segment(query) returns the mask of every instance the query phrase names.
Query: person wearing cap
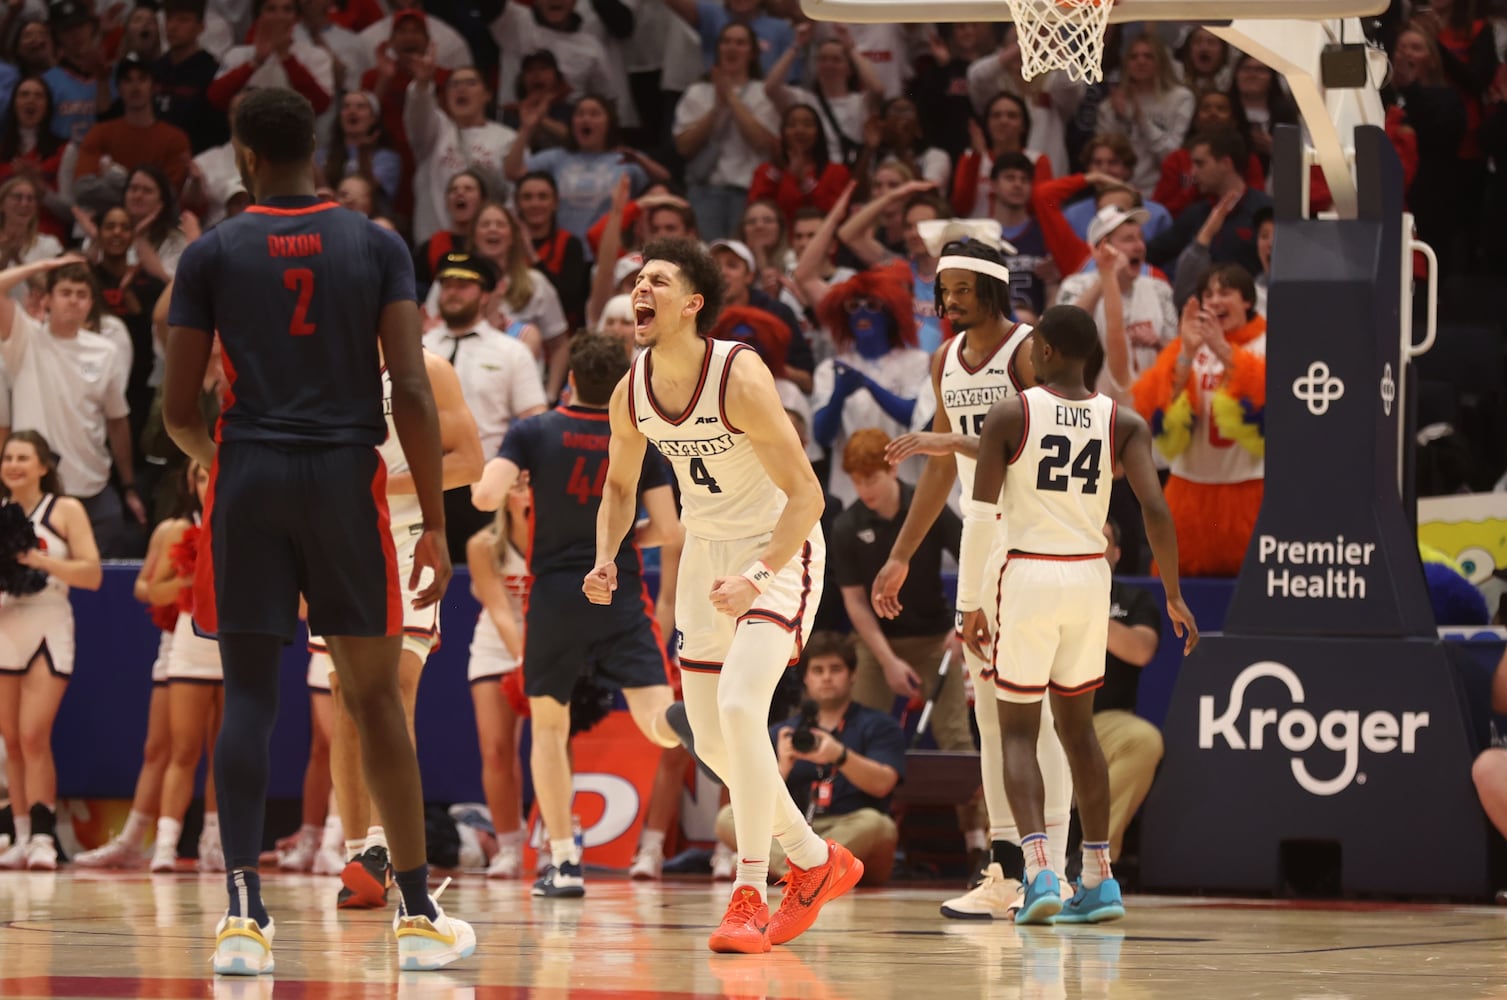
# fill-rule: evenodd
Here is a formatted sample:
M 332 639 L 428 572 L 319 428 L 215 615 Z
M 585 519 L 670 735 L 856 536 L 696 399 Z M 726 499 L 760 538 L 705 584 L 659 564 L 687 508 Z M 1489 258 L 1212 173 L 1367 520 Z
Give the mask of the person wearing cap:
M 308 99 L 317 116 L 329 109 L 335 89 L 332 59 L 326 50 L 294 37 L 299 16 L 297 0 L 259 0 L 253 32 L 253 44 L 235 46 L 224 54 L 219 74 L 208 89 L 209 98 L 214 107 L 227 111 L 233 96 L 249 87 L 292 89 Z
M 48 22 L 51 27 L 58 58 L 57 64 L 42 75 L 54 100 L 52 131 L 64 140 L 81 140 L 95 121 L 100 109 L 108 106 L 111 99 L 109 63 L 103 51 L 99 21 L 87 0 L 56 0 L 48 6 Z
M 153 101 L 155 83 L 150 64 L 138 54 L 130 53 L 117 65 L 115 79 L 123 110 L 121 117 L 97 123 L 87 132 L 80 146 L 74 174 L 74 198 L 81 204 L 97 204 L 99 209 L 121 200 L 126 175 L 141 165 L 152 164 L 162 170 L 176 189 L 181 187 L 187 175 L 192 154 L 189 138 L 181 129 L 157 119 Z
M 206 0 L 164 0 L 164 36 L 168 50 L 151 65 L 157 85 L 154 94 L 156 113 L 159 119 L 184 131 L 194 156 L 229 140 L 229 121 L 226 115 L 214 109 L 208 98 L 208 89 L 219 71 L 219 61 L 201 46 L 206 26 Z
M 1122 304 L 1124 332 L 1129 341 L 1129 381 L 1116 382 L 1107 366 L 1100 374 L 1098 390 L 1129 403 L 1129 389 L 1135 378 L 1153 365 L 1162 348 L 1177 336 L 1178 319 L 1170 284 L 1144 269 L 1146 247 L 1141 228 L 1150 218 L 1146 208 L 1125 209 L 1108 204 L 1097 213 L 1088 229 L 1088 241 L 1097 253 L 1106 243 L 1118 252 L 1113 280 L 1119 291 Z M 1102 340 L 1107 333 L 1104 293 L 1105 274 L 1097 267 L 1067 277 L 1060 286 L 1055 305 L 1077 305 L 1094 316 Z
M 770 314 L 786 325 L 790 332 L 786 357 L 786 377 L 806 392 L 811 392 L 814 362 L 809 343 L 802 332 L 798 320 L 788 306 L 772 298 L 756 286 L 757 264 L 755 256 L 747 245 L 738 240 L 720 239 L 712 242 L 708 249 L 721 267 L 725 284 L 724 307 L 749 306 Z
M 443 20 L 426 14 L 422 0 L 398 0 L 391 5 L 392 13 L 360 31 L 356 38 L 366 58 L 360 70 L 380 66 L 383 48 L 393 48 L 400 24 L 405 22 L 422 29 L 432 49 L 435 65 L 448 71 L 475 65 L 475 58 L 470 46 L 461 34 Z
M 434 278 L 440 289 L 438 306 L 442 322 L 423 336 L 424 348 L 451 363 L 460 379 L 463 396 L 476 421 L 485 457 L 495 456 L 510 424 L 545 410 L 547 402 L 533 353 L 521 342 L 486 322 L 485 310 L 501 276 L 491 260 L 464 252 L 452 252 L 441 258 Z M 472 507 L 469 486 L 446 492 L 447 531 L 454 560 L 464 560 L 466 541 L 490 522 L 491 517 Z

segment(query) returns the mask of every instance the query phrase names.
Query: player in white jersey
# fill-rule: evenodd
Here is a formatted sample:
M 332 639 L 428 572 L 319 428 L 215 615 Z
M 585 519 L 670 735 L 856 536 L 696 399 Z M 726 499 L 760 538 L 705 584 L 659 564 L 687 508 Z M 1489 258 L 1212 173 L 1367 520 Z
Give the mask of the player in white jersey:
M 977 654 L 992 656 L 1004 751 L 1006 791 L 1022 837 L 1027 889 L 1016 923 L 1099 922 L 1124 916 L 1120 892 L 1109 865 L 1109 775 L 1093 726 L 1093 690 L 1102 684 L 1105 665 L 1110 582 L 1103 532 L 1114 469 L 1121 468 L 1141 504 L 1148 540 L 1162 570 L 1169 618 L 1190 652 L 1197 640 L 1197 625 L 1182 599 L 1176 569 L 1177 539 L 1152 456 L 1150 428 L 1140 416 L 1085 387 L 1085 368 L 1100 346 L 1093 317 L 1075 306 L 1056 306 L 1043 313 L 1032 340 L 1032 362 L 1039 384 L 993 407 L 984 423 L 972 496 L 967 502 L 963 544 L 994 534 L 1001 496 L 1011 541 L 997 582 L 998 627 L 992 635 L 983 610 L 968 612 L 963 623 L 965 643 Z M 1050 689 L 1056 726 L 1071 768 L 1083 830 L 1083 871 L 1076 893 L 1063 905 L 1059 879 L 1049 866 L 1042 776 L 1036 757 L 1042 699 Z M 984 580 L 959 580 L 959 588 L 982 592 Z
M 346 864 L 341 874 L 343 885 L 336 902 L 339 908 L 377 908 L 385 906 L 390 878 L 387 838 L 364 778 L 361 749 L 355 721 L 342 704 L 338 679 L 322 637 L 309 636 L 311 659 L 307 682 L 315 688 L 323 678 L 334 697 L 333 731 L 330 750 L 332 783 L 345 837 Z M 386 467 L 390 529 L 396 551 L 399 583 L 403 588 L 403 639 L 397 680 L 411 740 L 414 736 L 414 715 L 417 690 L 424 663 L 439 639 L 439 604 L 415 609 L 412 598 L 430 582 L 423 577 L 410 589 L 417 540 L 423 532 L 423 517 L 406 459 L 393 424 L 391 378 L 384 367 L 382 375 L 384 413 L 387 421 L 387 436 L 378 451 Z M 441 440 L 443 487 L 451 490 L 477 481 L 484 461 L 477 426 L 463 398 L 456 371 L 443 359 L 425 349 L 424 359 L 438 414 Z
M 1031 327 L 1009 320 L 1009 279 L 1003 256 L 986 235 L 940 247 L 937 281 L 938 309 L 959 333 L 936 350 L 931 371 L 938 404 L 932 432 L 907 435 L 892 443 L 889 457 L 896 463 L 913 454 L 930 454 L 906 521 L 873 585 L 875 613 L 892 618 L 900 611 L 898 593 L 908 573 L 907 562 L 944 505 L 955 478 L 960 481 L 964 498 L 972 495 L 978 440 L 986 415 L 997 401 L 1015 397 L 1036 379 L 1030 360 Z M 989 858 L 967 893 L 943 902 L 940 913 L 953 919 L 989 919 L 1007 917 L 1020 900 L 1023 870 L 1018 831 L 1004 790 L 998 715 L 992 703 L 992 663 L 964 646 L 964 661 L 973 683 L 981 746 L 981 773 L 989 822 Z M 1039 756 L 1048 789 L 1048 830 L 1051 837 L 1053 862 L 1059 871 L 1065 866 L 1073 785 L 1065 757 L 1051 725 L 1042 726 Z M 960 579 L 975 576 L 991 555 L 994 538 L 960 552 Z M 958 614 L 980 607 L 978 600 L 959 589 Z M 982 603 L 992 617 L 993 602 Z
M 14 591 L 0 594 L 0 735 L 5 743 L 7 776 L 16 839 L 0 857 L 0 868 L 56 869 L 56 774 L 51 749 L 51 730 L 73 669 L 74 621 L 68 594 L 71 586 L 96 591 L 103 580 L 100 558 L 88 516 L 81 502 L 63 495 L 57 471 L 58 458 L 44 437 L 33 430 L 12 432 L 0 453 L 0 504 L 20 506 L 37 538 L 36 547 L 12 556 L 20 565 L 44 575 L 38 590 L 27 584 L 19 567 L 9 568 L 0 579 Z
M 858 883 L 863 866 L 844 848 L 815 835 L 781 779 L 767 727 L 771 697 L 784 668 L 798 658 L 821 594 L 825 551 L 820 525 L 824 496 L 767 369 L 747 345 L 708 340 L 724 295 L 719 266 L 692 241 L 671 239 L 649 243 L 633 293 L 636 344 L 647 348 L 612 395 L 609 469 L 598 517 L 596 567 L 584 580 L 583 592 L 595 604 L 608 604 L 617 585 L 615 554 L 634 521 L 637 478 L 650 442 L 671 461 L 681 488 L 686 539 L 679 567 L 676 614 L 684 697 L 697 755 L 725 781 L 731 796 L 740 859 L 728 911 L 708 942 L 713 951 L 760 953 L 794 938 L 812 924 L 821 906 Z M 765 899 L 771 837 L 777 838 L 792 864 L 780 910 L 771 918 Z

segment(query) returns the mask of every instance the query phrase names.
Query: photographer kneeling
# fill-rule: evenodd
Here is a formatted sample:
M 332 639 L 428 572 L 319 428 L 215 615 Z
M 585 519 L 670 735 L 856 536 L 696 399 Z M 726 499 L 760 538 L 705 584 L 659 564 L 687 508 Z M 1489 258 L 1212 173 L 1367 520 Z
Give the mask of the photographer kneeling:
M 805 695 L 800 715 L 770 728 L 781 773 L 796 803 L 805 810 L 816 833 L 844 845 L 865 864 L 864 885 L 881 885 L 889 880 L 899 831 L 889 812 L 889 797 L 903 776 L 905 756 L 904 736 L 898 724 L 889 716 L 852 701 L 856 656 L 851 637 L 833 632 L 815 632 L 804 648 L 801 666 Z M 729 847 L 735 844 L 731 806 L 720 811 L 716 824 L 718 838 Z M 789 866 L 777 842 L 770 857 L 770 873 L 783 875 Z

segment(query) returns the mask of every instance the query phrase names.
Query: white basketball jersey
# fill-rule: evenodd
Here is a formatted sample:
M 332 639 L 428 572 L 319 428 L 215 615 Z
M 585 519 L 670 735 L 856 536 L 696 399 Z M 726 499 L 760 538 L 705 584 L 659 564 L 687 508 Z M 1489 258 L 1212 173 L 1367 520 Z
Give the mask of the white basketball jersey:
M 409 466 L 400 444 L 392 414 L 392 380 L 389 372 L 384 365 L 382 372 L 383 409 L 387 430 L 386 436 L 379 448 L 379 453 L 386 466 L 388 479 L 409 472 Z M 416 493 L 394 495 L 389 490 L 388 499 L 391 529 L 394 537 L 407 537 L 408 529 L 423 522 L 422 510 Z
M 725 414 L 724 399 L 729 368 L 736 353 L 753 350 L 745 344 L 708 339 L 705 359 L 698 383 L 685 412 L 673 420 L 655 402 L 651 388 L 653 349 L 636 358 L 631 369 L 630 417 L 638 428 L 673 465 L 681 491 L 682 523 L 688 533 L 709 540 L 729 540 L 754 537 L 771 532 L 786 504 L 786 497 L 769 478 L 745 433 L 729 423 Z
M 1032 326 L 1016 324 L 978 367 L 970 367 L 963 356 L 966 334 L 956 336 L 946 345 L 941 374 L 941 398 L 939 402 L 950 426 L 959 434 L 976 439 L 980 436 L 985 417 L 996 402 L 1018 395 L 1022 389 L 1012 363 L 1019 345 L 1031 334 Z M 963 499 L 972 499 L 976 459 L 957 454 L 956 461 Z
M 1048 556 L 1080 556 L 1103 553 L 1107 544 L 1102 530 L 1108 516 L 1113 473 L 1116 403 L 1100 393 L 1083 400 L 1070 400 L 1038 385 L 1022 392 L 1026 421 L 1019 448 L 1011 460 L 1004 487 L 1004 521 L 1009 527 L 1011 551 Z

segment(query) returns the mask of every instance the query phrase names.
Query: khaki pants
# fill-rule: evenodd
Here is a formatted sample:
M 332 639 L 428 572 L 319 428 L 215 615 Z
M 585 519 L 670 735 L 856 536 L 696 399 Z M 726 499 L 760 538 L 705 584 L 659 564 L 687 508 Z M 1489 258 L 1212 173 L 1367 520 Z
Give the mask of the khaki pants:
M 964 688 L 964 665 L 960 657 L 950 662 L 945 682 L 933 708 L 929 724 L 938 748 L 945 751 L 975 751 Z M 936 685 L 937 672 L 951 632 L 940 635 L 889 639 L 890 648 L 917 673 L 921 683 L 920 694 L 923 699 L 931 694 Z M 886 681 L 883 668 L 865 643 L 854 634 L 858 662 L 853 692 L 853 701 L 891 715 L 896 696 Z
M 849 849 L 866 867 L 860 884 L 867 886 L 883 885 L 888 881 L 892 872 L 898 836 L 898 827 L 891 817 L 872 808 L 864 808 L 840 815 L 824 815 L 815 817 L 811 824 L 815 832 L 825 839 L 834 841 Z M 716 817 L 716 830 L 719 840 L 729 848 L 736 849 L 733 815 L 731 806 L 724 806 Z M 788 863 L 777 841 L 771 844 L 770 873 L 782 877 L 788 870 Z
M 1111 799 L 1109 840 L 1111 861 L 1119 861 L 1124 831 L 1149 792 L 1157 766 L 1163 755 L 1164 745 L 1160 731 L 1152 724 L 1128 711 L 1110 710 L 1093 715 L 1095 730 L 1108 766 Z

